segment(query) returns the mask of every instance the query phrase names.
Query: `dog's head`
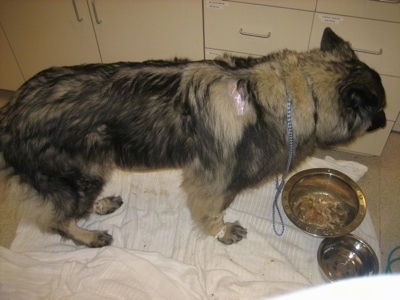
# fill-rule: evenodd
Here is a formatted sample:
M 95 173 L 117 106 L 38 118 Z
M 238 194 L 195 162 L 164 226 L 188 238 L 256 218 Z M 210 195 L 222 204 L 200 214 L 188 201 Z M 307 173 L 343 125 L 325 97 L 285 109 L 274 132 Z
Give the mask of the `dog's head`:
M 326 92 L 335 92 L 334 102 L 339 101 L 331 106 L 338 110 L 341 126 L 341 132 L 347 131 L 347 136 L 338 137 L 327 143 L 345 142 L 366 131 L 372 131 L 386 126 L 386 118 L 383 110 L 386 104 L 385 93 L 379 74 L 364 63 L 360 61 L 348 42 L 345 41 L 334 33 L 330 28 L 325 28 L 322 38 L 320 49 L 333 59 L 327 64 L 333 78 L 329 88 L 325 84 Z

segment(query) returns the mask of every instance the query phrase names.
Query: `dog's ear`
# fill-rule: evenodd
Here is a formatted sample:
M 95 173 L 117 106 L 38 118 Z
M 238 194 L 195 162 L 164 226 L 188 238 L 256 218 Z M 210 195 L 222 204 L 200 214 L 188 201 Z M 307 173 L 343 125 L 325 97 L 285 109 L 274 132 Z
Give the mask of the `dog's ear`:
M 331 28 L 328 27 L 324 29 L 323 35 L 321 41 L 320 48 L 323 52 L 324 51 L 340 54 L 339 55 L 349 60 L 356 59 L 358 59 L 354 51 L 351 47 L 349 43 L 345 41 L 333 32 Z

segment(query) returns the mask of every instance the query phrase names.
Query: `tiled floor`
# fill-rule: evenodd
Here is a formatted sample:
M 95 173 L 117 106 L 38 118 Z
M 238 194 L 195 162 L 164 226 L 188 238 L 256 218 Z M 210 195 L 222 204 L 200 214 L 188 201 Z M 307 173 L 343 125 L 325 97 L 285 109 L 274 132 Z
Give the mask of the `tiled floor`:
M 368 207 L 380 241 L 382 263 L 381 270 L 385 269 L 388 255 L 393 248 L 400 245 L 400 134 L 392 132 L 381 156 L 379 157 L 368 156 L 331 150 L 317 151 L 316 156 L 321 157 L 329 155 L 337 159 L 356 161 L 367 166 L 369 169 L 366 174 L 358 183 L 366 196 Z M 0 209 L 0 232 L 3 236 L 0 237 L 0 245 L 8 246 L 12 239 L 13 224 L 13 220 L 7 220 L 8 216 L 3 214 Z M 4 104 L 12 93 L 0 90 L 0 107 Z M 393 272 L 400 272 L 400 263 L 393 264 Z M 8 232 L 10 236 L 5 236 Z M 397 257 L 400 255 L 398 250 Z

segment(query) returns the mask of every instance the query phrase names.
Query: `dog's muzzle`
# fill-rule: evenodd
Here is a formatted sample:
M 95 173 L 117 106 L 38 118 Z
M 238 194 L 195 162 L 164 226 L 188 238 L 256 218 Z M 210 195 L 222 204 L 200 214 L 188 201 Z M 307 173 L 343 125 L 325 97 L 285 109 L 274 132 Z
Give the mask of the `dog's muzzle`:
M 371 126 L 366 130 L 369 132 L 373 131 L 380 128 L 384 128 L 386 125 L 386 116 L 383 110 L 381 110 L 374 115 L 371 120 Z

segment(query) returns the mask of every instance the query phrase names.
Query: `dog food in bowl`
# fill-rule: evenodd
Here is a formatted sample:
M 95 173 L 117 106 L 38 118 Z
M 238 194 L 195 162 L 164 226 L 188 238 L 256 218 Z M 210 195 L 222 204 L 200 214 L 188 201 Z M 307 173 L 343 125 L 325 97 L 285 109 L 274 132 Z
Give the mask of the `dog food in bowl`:
M 323 168 L 318 168 L 302 171 L 292 176 L 286 184 L 282 193 L 282 202 L 284 210 L 289 219 L 298 227 L 311 235 L 323 237 L 335 237 L 344 235 L 349 233 L 359 226 L 363 219 L 366 213 L 366 203 L 365 198 L 361 190 L 353 180 L 344 174 L 335 170 Z

